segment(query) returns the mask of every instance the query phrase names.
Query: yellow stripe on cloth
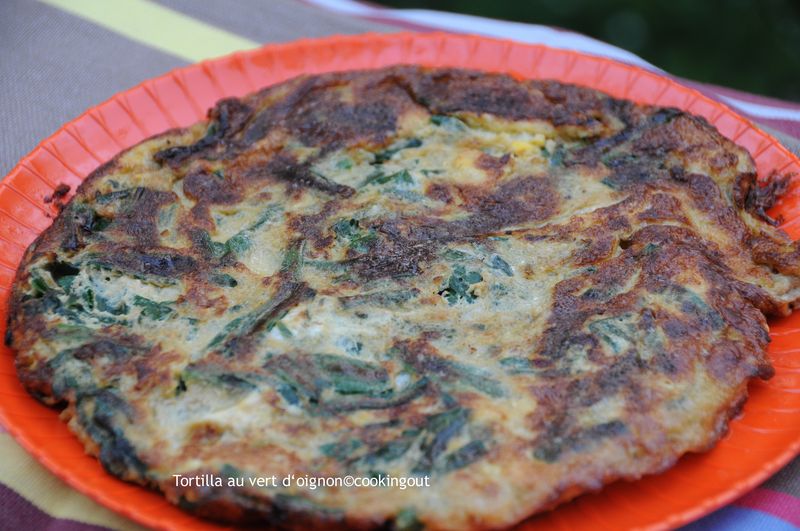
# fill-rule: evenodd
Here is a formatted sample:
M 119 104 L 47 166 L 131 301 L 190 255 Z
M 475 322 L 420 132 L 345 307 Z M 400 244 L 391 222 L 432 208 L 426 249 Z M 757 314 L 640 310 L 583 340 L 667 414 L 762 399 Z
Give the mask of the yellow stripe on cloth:
M 47 470 L 32 457 L 7 433 L 0 433 L 0 482 L 12 489 L 39 509 L 55 518 L 68 519 L 122 531 L 145 531 L 142 527 L 98 504 L 84 495 L 74 490 Z
M 258 43 L 216 27 L 147 0 L 39 0 L 42 2 L 99 25 L 133 40 L 179 57 L 190 62 L 194 62 L 231 53 L 235 51 L 259 47 Z

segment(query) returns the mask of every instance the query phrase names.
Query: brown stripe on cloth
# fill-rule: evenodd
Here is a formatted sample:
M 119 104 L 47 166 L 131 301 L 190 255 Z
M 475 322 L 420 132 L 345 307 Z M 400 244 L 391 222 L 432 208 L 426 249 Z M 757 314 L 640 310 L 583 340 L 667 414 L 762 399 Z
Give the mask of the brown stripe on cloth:
M 281 42 L 304 38 L 318 37 L 336 34 L 352 34 L 368 32 L 398 31 L 397 27 L 365 21 L 336 14 L 304 4 L 296 0 L 239 0 L 232 2 L 225 0 L 208 0 L 201 2 L 194 0 L 155 0 L 160 4 L 218 27 L 259 42 Z
M 11 489 L 0 483 L 0 530 L 13 530 L 17 531 L 24 530 L 51 531 L 107 531 L 108 528 L 93 525 L 66 519 L 57 519 L 42 511 Z
M 800 457 L 796 457 L 793 461 L 788 464 L 763 484 L 760 486 L 784 493 L 795 497 L 800 498 Z
M 19 160 L 64 123 L 118 92 L 185 63 L 177 58 L 133 42 L 110 31 L 41 3 L 28 0 L 0 0 L 0 95 L 0 115 L 4 121 L 0 138 L 0 178 L 6 175 Z
M 144 528 L 100 505 L 81 493 L 73 489 L 63 481 L 54 475 L 30 455 L 7 433 L 1 433 L 0 438 L 0 484 L 9 489 L 26 500 L 39 510 L 58 520 L 76 521 L 90 525 L 123 531 L 143 531 Z M 4 512 L 12 510 L 6 508 L 6 499 L 0 491 L 0 530 L 4 529 Z M 12 497 L 13 507 L 18 506 Z

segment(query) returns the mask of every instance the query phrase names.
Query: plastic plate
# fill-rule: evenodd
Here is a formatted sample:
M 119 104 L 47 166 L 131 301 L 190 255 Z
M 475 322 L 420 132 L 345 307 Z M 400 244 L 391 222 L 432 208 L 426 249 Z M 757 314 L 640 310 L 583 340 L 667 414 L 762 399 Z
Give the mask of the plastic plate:
M 75 188 L 91 171 L 123 149 L 159 132 L 197 122 L 219 98 L 242 95 L 301 74 L 380 67 L 399 63 L 461 67 L 508 73 L 521 78 L 548 78 L 592 87 L 636 102 L 677 107 L 706 118 L 723 134 L 751 152 L 762 178 L 773 172 L 800 175 L 800 162 L 774 139 L 726 107 L 668 78 L 607 59 L 556 49 L 479 37 L 436 33 L 404 33 L 387 35 L 341 36 L 262 47 L 175 70 L 117 95 L 65 125 L 20 162 L 0 184 L 0 322 L 6 322 L 7 300 L 14 273 L 26 247 L 50 224 L 56 211 L 42 200 L 61 182 Z M 688 523 L 737 498 L 773 474 L 800 450 L 800 314 L 771 323 L 772 342 L 768 351 L 777 373 L 769 382 L 753 381 L 743 414 L 731 423 L 729 434 L 710 452 L 685 456 L 669 471 L 634 482 L 619 482 L 522 523 L 524 529 L 592 529 L 667 528 Z M 3 346 L 0 350 L 0 421 L 33 456 L 74 488 L 135 521 L 157 529 L 224 529 L 171 506 L 160 494 L 119 480 L 106 473 L 96 459 L 89 457 L 55 412 L 28 396 L 17 379 L 11 351 Z M 800 192 L 795 182 L 772 213 L 784 217 L 783 229 L 796 239 L 800 234 Z

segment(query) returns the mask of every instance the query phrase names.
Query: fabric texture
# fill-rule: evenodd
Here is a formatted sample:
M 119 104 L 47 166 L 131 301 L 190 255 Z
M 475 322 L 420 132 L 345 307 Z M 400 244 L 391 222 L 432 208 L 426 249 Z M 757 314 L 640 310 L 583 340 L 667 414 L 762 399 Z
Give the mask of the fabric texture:
M 0 4 L 0 111 L 5 121 L 5 134 L 0 135 L 0 176 L 4 175 L 43 139 L 85 110 L 148 78 L 187 64 L 186 58 L 135 38 L 127 37 L 109 26 L 58 8 L 58 1 L 4 0 Z M 481 34 L 565 48 L 607 56 L 659 72 L 658 68 L 626 51 L 579 34 L 552 28 L 423 10 L 393 10 L 351 0 L 204 0 L 129 0 L 126 5 L 150 3 L 257 44 L 331 35 L 404 30 L 443 30 Z M 28 455 L 0 425 L 0 530 L 31 529 L 58 531 L 85 531 L 101 529 L 136 530 L 143 528 L 101 506 L 66 485 Z M 726 507 L 684 528 L 693 530 L 707 529 L 728 531 L 800 529 L 800 457 L 756 489 Z M 787 148 L 800 155 L 800 104 L 744 93 L 735 90 L 684 80 L 679 80 L 734 108 L 781 141 Z M 97 0 L 93 9 L 113 9 L 114 3 Z

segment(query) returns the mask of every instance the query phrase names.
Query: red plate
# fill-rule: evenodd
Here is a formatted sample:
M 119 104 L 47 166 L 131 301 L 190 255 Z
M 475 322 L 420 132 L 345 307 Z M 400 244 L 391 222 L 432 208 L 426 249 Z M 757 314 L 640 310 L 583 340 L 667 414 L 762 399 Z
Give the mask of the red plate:
M 800 174 L 800 162 L 774 139 L 725 106 L 662 76 L 610 60 L 574 52 L 478 37 L 431 33 L 401 33 L 306 40 L 260 48 L 182 68 L 125 91 L 70 122 L 26 156 L 0 184 L 0 322 L 5 323 L 8 295 L 15 270 L 28 244 L 51 223 L 52 209 L 42 201 L 62 181 L 74 189 L 92 170 L 124 148 L 170 128 L 188 125 L 205 117 L 206 110 L 222 97 L 239 96 L 301 74 L 379 67 L 401 63 L 472 68 L 508 73 L 521 78 L 547 78 L 581 84 L 642 103 L 674 106 L 704 117 L 725 135 L 751 152 L 762 178 L 772 172 Z M 679 526 L 708 513 L 752 489 L 792 459 L 800 449 L 800 317 L 794 316 L 771 323 L 773 341 L 769 352 L 777 374 L 769 382 L 753 381 L 743 415 L 731 423 L 730 433 L 707 454 L 686 456 L 668 472 L 632 483 L 620 482 L 523 523 L 525 529 L 588 529 L 663 528 Z M 146 526 L 169 529 L 222 529 L 192 516 L 167 503 L 159 494 L 121 481 L 106 473 L 96 459 L 89 457 L 55 412 L 30 398 L 16 378 L 12 352 L 0 347 L 0 419 L 12 435 L 45 466 L 80 492 Z M 784 216 L 783 228 L 796 239 L 800 234 L 800 191 L 795 183 L 773 212 Z

